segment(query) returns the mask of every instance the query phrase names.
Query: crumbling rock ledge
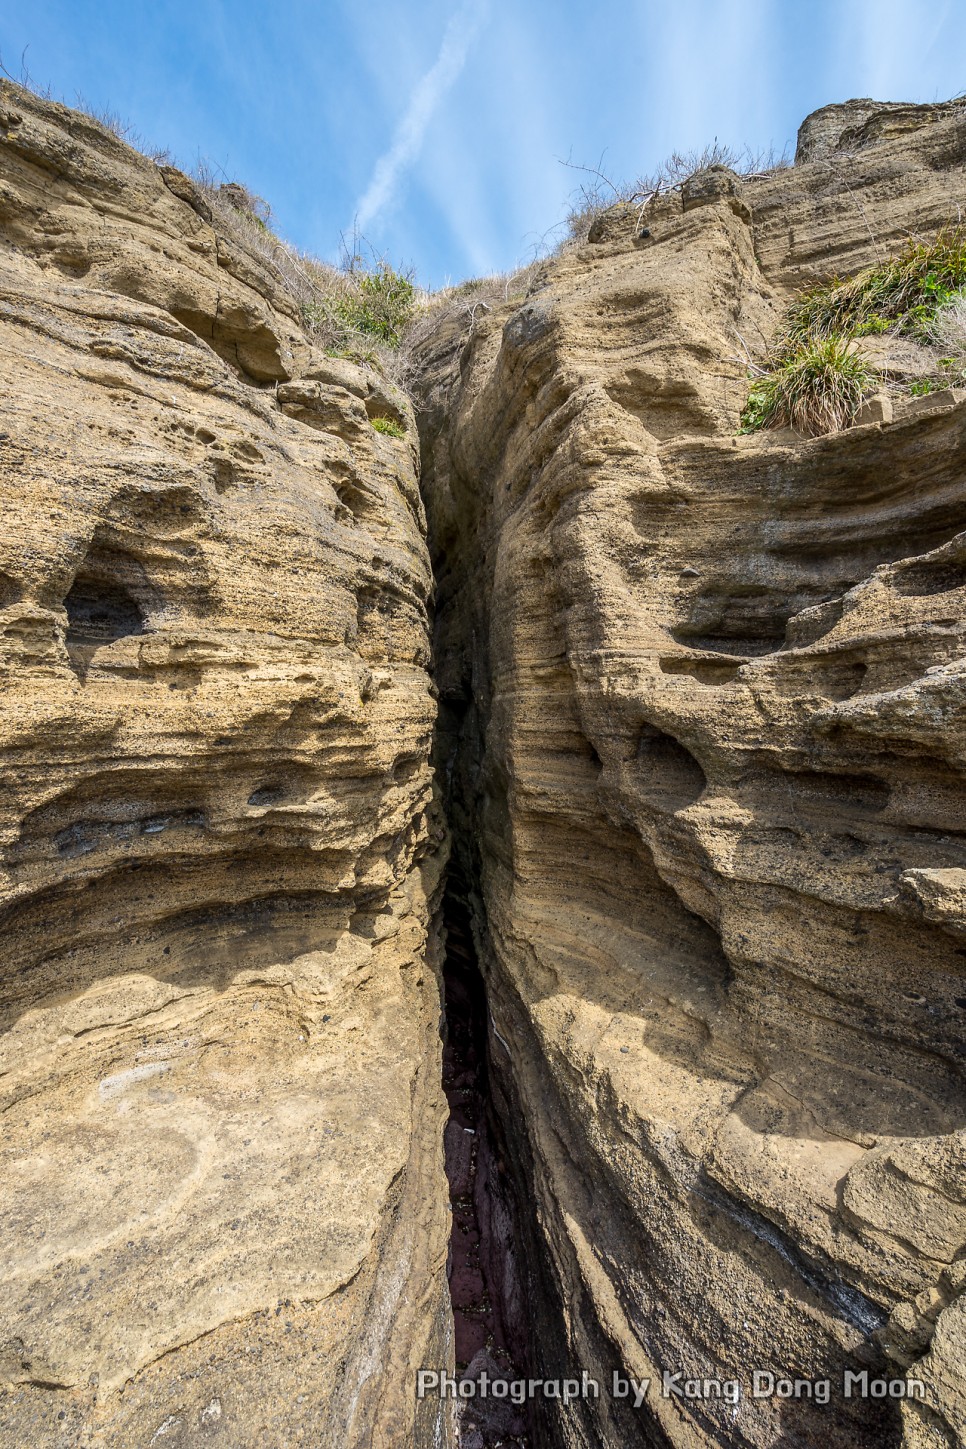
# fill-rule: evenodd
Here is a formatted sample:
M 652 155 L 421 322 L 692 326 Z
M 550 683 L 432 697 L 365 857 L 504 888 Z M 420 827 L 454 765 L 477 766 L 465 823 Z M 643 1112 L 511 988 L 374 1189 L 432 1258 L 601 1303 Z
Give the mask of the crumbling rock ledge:
M 966 1440 L 963 1282 L 966 1278 L 963 879 L 966 544 L 966 402 L 956 394 L 816 441 L 782 433 L 735 437 L 747 386 L 743 338 L 772 335 L 782 307 L 806 281 L 859 268 L 956 218 L 964 187 L 964 107 L 878 108 L 864 102 L 818 114 L 804 126 L 800 165 L 754 180 L 716 174 L 651 202 L 643 217 L 620 206 L 596 223 L 591 241 L 545 266 L 524 303 L 444 322 L 422 348 L 423 483 L 438 590 L 439 747 L 459 868 L 475 884 L 474 926 L 492 1020 L 489 1056 L 494 1108 L 509 1132 L 524 1244 L 534 1372 L 558 1378 L 585 1367 L 604 1385 L 613 1374 L 741 1381 L 742 1398 L 650 1394 L 641 1410 L 605 1394 L 569 1407 L 538 1401 L 540 1442 L 555 1446 L 953 1446 Z M 831 1404 L 750 1394 L 752 1369 L 832 1382 Z M 924 1399 L 844 1397 L 843 1375 L 864 1370 L 889 1380 L 923 1379 Z

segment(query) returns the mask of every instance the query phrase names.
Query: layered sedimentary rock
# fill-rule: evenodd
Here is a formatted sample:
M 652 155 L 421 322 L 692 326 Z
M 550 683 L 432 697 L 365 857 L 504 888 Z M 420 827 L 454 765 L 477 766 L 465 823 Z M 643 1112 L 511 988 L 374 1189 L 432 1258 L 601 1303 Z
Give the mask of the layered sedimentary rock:
M 808 118 L 793 169 L 750 180 L 713 167 L 645 209 L 614 208 L 586 243 L 543 269 L 524 302 L 441 323 L 422 351 L 423 485 L 440 596 L 435 667 L 442 698 L 436 757 L 458 857 L 456 917 L 469 908 L 487 991 L 488 1071 L 449 1084 L 474 1096 L 449 1131 L 458 1222 L 481 1239 L 453 1261 L 467 1279 L 465 1349 L 553 1378 L 590 1373 L 601 1396 L 533 1406 L 536 1445 L 954 1446 L 966 1435 L 965 852 L 963 833 L 966 395 L 881 396 L 837 436 L 736 435 L 748 365 L 801 285 L 874 262 L 958 217 L 966 160 L 962 107 L 882 107 L 860 100 Z M 0 1207 L 0 1445 L 390 1445 L 447 1443 L 445 1406 L 413 1396 L 416 1367 L 452 1367 L 439 1020 L 439 901 L 444 832 L 431 798 L 430 576 L 413 414 L 405 398 L 370 372 L 317 352 L 273 263 L 184 174 L 136 155 L 94 121 L 6 86 L 0 89 L 0 453 L 5 510 L 0 556 Z M 751 1395 L 753 1370 L 830 1385 L 829 1399 Z M 845 1396 L 845 1374 L 923 1382 L 923 1398 Z M 612 1394 L 612 1373 L 653 1381 L 641 1405 Z M 915 369 L 896 343 L 874 341 L 887 373 Z
M 966 1222 L 964 707 L 966 400 L 961 392 L 897 403 L 892 417 L 811 441 L 788 432 L 736 437 L 750 350 L 759 351 L 799 286 L 879 260 L 957 217 L 965 189 L 966 121 L 961 107 L 879 110 L 860 103 L 809 120 L 796 167 L 751 181 L 715 168 L 637 213 L 620 206 L 596 223 L 589 242 L 544 268 L 524 302 L 442 324 L 423 350 L 424 485 L 439 592 L 440 757 L 489 994 L 491 1084 L 510 1159 L 500 1184 L 524 1223 L 533 1373 L 651 1378 L 642 1408 L 606 1392 L 569 1407 L 538 1401 L 542 1442 L 563 1445 L 955 1445 L 966 1432 L 963 1337 Z M 922 1378 L 924 1400 L 844 1396 L 843 1375 L 867 1370 L 871 1379 Z M 830 1379 L 830 1399 L 751 1396 L 753 1368 L 791 1379 Z M 683 1379 L 738 1380 L 738 1402 L 712 1387 L 686 1399 Z M 663 1397 L 661 1373 L 683 1377 Z
M 446 1440 L 438 1405 L 416 1405 L 412 1370 L 422 1361 L 451 1362 L 436 940 L 430 929 L 441 866 L 428 760 L 435 705 L 427 669 L 430 574 L 409 404 L 368 372 L 313 351 L 273 264 L 214 223 L 206 197 L 185 175 L 135 154 L 94 121 L 5 85 L 0 90 L 0 441 L 4 519 L 0 537 L 0 793 L 0 1042 L 2 1246 L 0 1444 L 25 1445 L 389 1445 Z M 405 439 L 374 431 L 378 415 L 403 424 Z

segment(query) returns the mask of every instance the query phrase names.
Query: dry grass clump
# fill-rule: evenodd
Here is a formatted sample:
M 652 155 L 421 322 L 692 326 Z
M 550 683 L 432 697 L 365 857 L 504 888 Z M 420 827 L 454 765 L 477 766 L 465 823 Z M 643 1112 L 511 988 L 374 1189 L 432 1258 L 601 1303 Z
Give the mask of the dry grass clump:
M 960 291 L 953 294 L 938 310 L 933 320 L 932 335 L 939 346 L 949 353 L 956 355 L 966 354 L 966 291 Z
M 479 317 L 507 303 L 523 300 L 543 263 L 540 259 L 512 272 L 468 280 L 427 295 L 416 305 L 402 339 L 402 351 L 411 358 L 442 325 L 451 320 L 461 324 L 467 321 L 472 325 Z
M 118 111 L 108 107 L 99 107 L 89 104 L 82 95 L 78 93 L 72 106 L 109 132 L 118 140 L 149 158 L 157 165 L 170 164 L 172 160 L 171 153 L 165 148 L 153 147 L 131 122 L 125 120 Z M 51 99 L 49 90 L 42 98 Z
M 748 432 L 771 427 L 790 427 L 806 435 L 820 435 L 844 428 L 852 422 L 864 398 L 875 386 L 878 376 L 851 339 L 833 336 L 826 338 L 807 340 L 792 350 L 753 383 L 741 420 L 741 432 Z
M 954 357 L 966 357 L 966 291 L 956 291 L 937 310 L 932 320 L 930 331 L 933 339 L 944 352 Z
M 276 274 L 283 289 L 301 308 L 316 296 L 321 286 L 329 285 L 328 272 L 335 274 L 336 269 L 302 253 L 276 235 L 271 226 L 271 210 L 267 203 L 238 182 L 220 182 L 204 162 L 194 170 L 193 178 L 201 188 L 221 231 L 270 267 Z

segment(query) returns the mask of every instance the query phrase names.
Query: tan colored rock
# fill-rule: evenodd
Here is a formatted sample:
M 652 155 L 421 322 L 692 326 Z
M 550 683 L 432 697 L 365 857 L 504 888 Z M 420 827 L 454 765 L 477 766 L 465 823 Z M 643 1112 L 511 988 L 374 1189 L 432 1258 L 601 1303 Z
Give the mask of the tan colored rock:
M 904 873 L 900 880 L 900 892 L 905 898 L 913 900 L 927 919 L 957 934 L 966 934 L 966 870 L 959 868 L 946 869 L 912 869 Z
M 885 391 L 878 391 L 865 400 L 857 412 L 854 421 L 855 426 L 861 426 L 874 423 L 887 423 L 893 421 L 894 409 L 892 397 Z
M 441 755 L 452 781 L 449 807 L 464 878 L 482 877 L 475 914 L 492 1019 L 490 1079 L 509 1136 L 515 1199 L 525 1224 L 536 1372 L 740 1380 L 742 1398 L 651 1396 L 639 1411 L 606 1394 L 565 1411 L 541 1405 L 541 1442 L 576 1446 L 820 1444 L 845 1448 L 960 1443 L 966 1355 L 959 1308 L 943 1286 L 966 1254 L 963 1048 L 966 996 L 958 914 L 965 845 L 966 407 L 959 398 L 816 440 L 785 432 L 735 437 L 748 385 L 744 340 L 770 337 L 784 304 L 804 282 L 864 266 L 956 216 L 966 177 L 966 119 L 960 107 L 842 116 L 868 143 L 848 155 L 814 123 L 809 162 L 740 185 L 746 217 L 726 194 L 689 208 L 677 193 L 649 204 L 644 245 L 628 208 L 614 208 L 589 245 L 562 256 L 528 298 L 433 339 L 424 350 L 423 482 L 439 586 L 437 641 Z M 927 1408 L 842 1394 L 843 1374 L 927 1379 Z M 832 1382 L 831 1402 L 752 1397 L 752 1369 Z
M 887 139 L 909 133 L 919 132 L 925 126 L 946 120 L 962 111 L 961 102 L 953 101 L 922 105 L 904 102 L 881 102 L 866 98 L 828 105 L 810 114 L 799 128 L 795 164 L 825 160 L 839 153 L 858 151 Z
M 315 353 L 272 266 L 217 229 L 195 183 L 132 152 L 93 121 L 4 84 L 0 89 L 0 322 L 4 523 L 0 536 L 0 910 L 0 1090 L 2 1094 L 0 1304 L 0 1445 L 196 1445 L 394 1445 L 446 1441 L 439 1406 L 414 1402 L 415 1366 L 450 1359 L 436 937 L 432 926 L 441 865 L 427 754 L 435 715 L 425 614 L 431 588 L 411 413 L 404 441 L 377 434 L 367 419 L 406 405 L 363 370 Z
M 915 1365 L 914 1372 L 926 1385 L 924 1399 L 910 1398 L 903 1403 L 903 1449 L 933 1449 L 966 1441 L 966 1395 L 963 1372 L 963 1345 L 966 1340 L 966 1301 L 961 1294 L 938 1318 L 932 1336 L 929 1352 Z
M 932 392 L 902 399 L 900 408 L 898 409 L 900 417 L 911 417 L 945 410 L 960 405 L 966 398 L 966 388 L 943 388 Z
M 921 344 L 905 336 L 888 333 L 863 336 L 858 344 L 863 355 L 886 380 L 906 383 L 934 376 L 938 365 L 938 349 Z
M 605 1391 L 570 1408 L 538 1400 L 534 1442 L 571 1445 L 948 1446 L 963 1438 L 966 1088 L 962 1077 L 966 395 L 953 389 L 827 438 L 734 435 L 747 390 L 747 338 L 766 338 L 802 283 L 859 267 L 956 216 L 966 159 L 963 109 L 852 103 L 809 118 L 795 169 L 742 180 L 712 167 L 679 191 L 606 213 L 586 244 L 536 272 L 525 303 L 452 312 L 422 344 L 424 479 L 438 583 L 439 763 L 490 998 L 494 1221 L 520 1223 L 526 1301 L 535 1374 L 594 1374 Z M 428 747 L 436 713 L 427 630 L 430 578 L 410 404 L 382 379 L 314 349 L 277 268 L 224 226 L 192 178 L 133 154 L 94 121 L 0 86 L 0 305 L 4 527 L 0 534 L 0 1014 L 2 1252 L 0 1449 L 43 1444 L 438 1445 L 452 1439 L 450 1415 L 413 1394 L 416 1367 L 451 1368 L 440 1071 L 437 907 L 445 832 L 434 809 Z M 753 1369 L 832 1383 L 831 1403 L 751 1395 Z M 923 1381 L 923 1399 L 844 1397 L 845 1373 Z M 610 1393 L 613 1372 L 655 1381 L 642 1408 Z M 686 1393 L 693 1380 L 737 1380 L 742 1394 Z M 400 440 L 371 428 L 382 417 L 405 428 Z

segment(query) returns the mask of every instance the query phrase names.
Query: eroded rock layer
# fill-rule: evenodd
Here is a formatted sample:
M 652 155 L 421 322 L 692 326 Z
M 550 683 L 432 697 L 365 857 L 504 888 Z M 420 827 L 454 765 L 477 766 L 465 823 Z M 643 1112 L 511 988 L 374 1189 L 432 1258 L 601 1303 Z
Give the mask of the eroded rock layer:
M 857 269 L 956 219 L 964 193 L 966 121 L 961 107 L 889 110 L 860 103 L 811 119 L 796 167 L 746 182 L 718 168 L 637 214 L 618 207 L 595 226 L 591 242 L 546 267 L 524 303 L 443 325 L 424 351 L 424 485 L 439 592 L 440 746 L 464 877 L 480 876 L 475 922 L 492 1015 L 490 1079 L 511 1138 L 518 1207 L 528 1225 L 533 1371 L 656 1380 L 641 1409 L 606 1393 L 569 1408 L 538 1401 L 547 1444 L 948 1446 L 966 1434 L 963 1341 L 966 1222 L 964 1035 L 964 620 L 966 596 L 966 398 L 957 392 L 896 407 L 895 417 L 813 441 L 780 432 L 736 437 L 750 340 L 771 337 L 783 304 L 808 280 Z M 844 1397 L 845 1372 L 924 1379 L 924 1401 Z M 752 1369 L 831 1382 L 831 1400 L 751 1397 Z M 741 1383 L 741 1397 L 660 1395 L 662 1372 Z
M 4 521 L 0 536 L 0 847 L 0 1045 L 2 1241 L 0 1444 L 29 1445 L 385 1445 L 446 1440 L 437 1405 L 414 1402 L 415 1365 L 451 1361 L 436 940 L 430 931 L 441 866 L 428 758 L 434 716 L 426 622 L 431 582 L 409 404 L 358 368 L 314 352 L 272 262 L 214 224 L 205 196 L 185 175 L 136 155 L 95 122 L 6 85 L 0 88 L 0 428 Z M 409 429 L 403 440 L 373 430 L 370 417 L 392 417 Z

